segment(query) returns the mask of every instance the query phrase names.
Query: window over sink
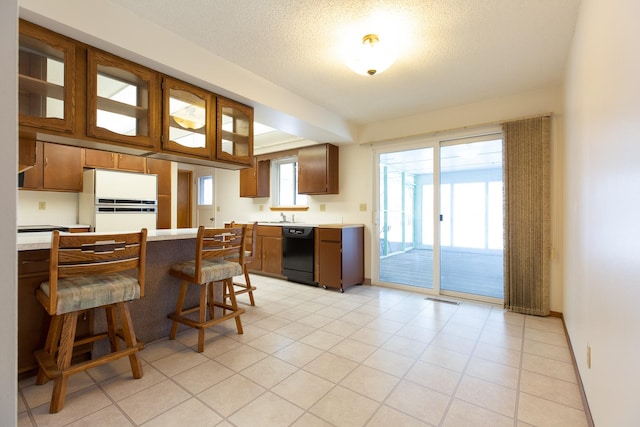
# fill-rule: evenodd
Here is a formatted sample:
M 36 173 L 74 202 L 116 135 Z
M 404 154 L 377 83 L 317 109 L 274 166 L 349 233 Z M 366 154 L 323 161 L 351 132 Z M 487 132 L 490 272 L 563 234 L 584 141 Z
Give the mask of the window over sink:
M 297 156 L 291 156 L 272 160 L 272 165 L 271 169 L 272 175 L 273 203 L 277 206 L 306 206 L 308 202 L 308 197 L 303 194 L 298 194 L 298 167 Z

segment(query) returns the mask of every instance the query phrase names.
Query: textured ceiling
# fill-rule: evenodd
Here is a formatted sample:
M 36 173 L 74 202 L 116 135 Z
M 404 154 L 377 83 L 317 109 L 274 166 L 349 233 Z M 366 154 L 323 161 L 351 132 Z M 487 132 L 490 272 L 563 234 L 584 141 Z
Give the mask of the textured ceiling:
M 264 78 L 358 125 L 406 116 L 497 97 L 560 85 L 577 15 L 579 0 L 376 0 L 109 0 L 157 24 Z M 370 32 L 378 33 L 381 38 L 394 43 L 398 57 L 390 69 L 374 77 L 357 75 L 344 64 L 344 49 Z

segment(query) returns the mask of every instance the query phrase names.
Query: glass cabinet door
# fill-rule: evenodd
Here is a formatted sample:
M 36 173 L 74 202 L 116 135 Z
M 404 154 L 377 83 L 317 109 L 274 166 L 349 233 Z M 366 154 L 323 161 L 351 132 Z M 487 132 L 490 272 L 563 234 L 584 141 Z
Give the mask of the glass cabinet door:
M 88 134 L 94 137 L 128 143 L 138 146 L 155 147 L 159 139 L 159 77 L 157 73 L 141 66 L 103 52 L 89 49 L 87 58 L 88 62 L 87 90 L 88 98 Z
M 165 78 L 163 88 L 163 150 L 196 155 L 201 157 L 212 158 L 212 133 L 214 132 L 212 124 L 212 108 L 216 99 L 211 93 L 183 82 L 169 78 Z
M 75 46 L 72 41 L 35 25 L 20 20 L 19 31 L 19 120 L 20 124 L 34 126 L 56 130 L 70 132 L 74 131 L 74 122 L 73 103 L 75 76 Z
M 218 98 L 217 129 L 216 159 L 220 160 L 230 161 L 238 163 L 252 164 L 253 150 L 253 110 L 252 108 L 224 98 Z

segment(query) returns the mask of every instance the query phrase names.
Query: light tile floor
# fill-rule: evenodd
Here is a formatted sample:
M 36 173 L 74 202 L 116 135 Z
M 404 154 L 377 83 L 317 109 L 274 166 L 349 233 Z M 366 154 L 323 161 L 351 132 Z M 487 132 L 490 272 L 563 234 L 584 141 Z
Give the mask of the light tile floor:
M 508 313 L 499 306 L 463 300 L 459 305 L 426 300 L 422 294 L 372 286 L 354 286 L 343 293 L 252 275 L 257 307 L 248 306 L 246 294 L 238 297 L 247 311 L 243 316 L 244 335 L 237 335 L 233 320 L 208 331 L 204 353 L 194 351 L 198 340 L 193 330 L 180 333 L 175 341 L 161 340 L 149 344 L 140 354 L 144 362 L 144 378 L 132 380 L 127 358 L 71 377 L 64 410 L 57 414 L 47 414 L 52 384 L 36 386 L 33 378 L 19 382 L 18 426 L 349 426 L 587 426 L 587 422 L 561 320 Z

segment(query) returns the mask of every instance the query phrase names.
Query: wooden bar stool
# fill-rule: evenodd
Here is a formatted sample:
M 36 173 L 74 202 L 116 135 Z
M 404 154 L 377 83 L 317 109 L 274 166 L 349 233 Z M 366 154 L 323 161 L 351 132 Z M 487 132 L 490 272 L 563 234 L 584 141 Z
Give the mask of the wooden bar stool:
M 243 269 L 243 273 L 245 280 L 245 284 L 234 282 L 233 285 L 233 290 L 236 296 L 241 294 L 248 293 L 251 306 L 255 306 L 255 302 L 253 292 L 257 287 L 252 286 L 247 265 L 253 261 L 256 254 L 256 246 L 257 222 L 249 223 L 245 226 L 245 245 L 244 260 L 242 265 Z M 236 223 L 232 221 L 228 226 L 231 227 L 237 227 Z M 225 302 L 228 297 L 229 299 L 229 294 L 225 291 Z
M 64 406 L 67 382 L 70 375 L 128 356 L 133 377 L 137 379 L 143 376 L 142 365 L 135 354 L 145 346 L 136 339 L 127 302 L 144 296 L 145 263 L 147 230 L 143 229 L 137 233 L 105 234 L 74 233 L 61 235 L 58 231 L 53 231 L 50 255 L 50 276 L 48 282 L 43 282 L 36 294 L 39 301 L 52 317 L 44 349 L 34 352 L 39 368 L 36 383 L 43 384 L 52 379 L 54 383 L 49 413 L 58 413 Z M 79 314 L 100 307 L 105 307 L 108 331 L 100 333 L 90 332 L 89 336 L 76 339 L 76 327 Z M 111 352 L 98 358 L 72 363 L 73 349 L 78 346 L 97 341 L 108 338 Z M 120 317 L 121 329 L 118 328 L 116 308 Z M 119 343 L 121 338 L 124 342 L 124 347 Z
M 169 339 L 175 339 L 179 323 L 198 329 L 198 352 L 202 352 L 204 348 L 204 333 L 206 328 L 231 319 L 235 319 L 238 335 L 243 333 L 240 316 L 245 310 L 238 308 L 233 288 L 232 278 L 243 273 L 242 266 L 244 259 L 245 227 L 221 228 L 207 228 L 200 226 L 198 230 L 194 259 L 174 264 L 170 269 L 169 274 L 182 279 L 181 287 L 175 312 L 168 315 L 172 322 Z M 184 309 L 184 304 L 189 284 L 199 285 L 199 305 Z M 223 290 L 219 295 L 220 300 L 216 300 L 214 283 L 223 283 Z M 216 317 L 215 311 L 216 307 L 223 309 L 223 315 Z M 224 299 L 225 293 L 229 293 L 230 305 Z M 197 312 L 197 316 L 189 315 Z

